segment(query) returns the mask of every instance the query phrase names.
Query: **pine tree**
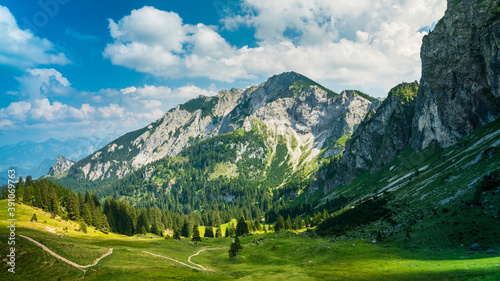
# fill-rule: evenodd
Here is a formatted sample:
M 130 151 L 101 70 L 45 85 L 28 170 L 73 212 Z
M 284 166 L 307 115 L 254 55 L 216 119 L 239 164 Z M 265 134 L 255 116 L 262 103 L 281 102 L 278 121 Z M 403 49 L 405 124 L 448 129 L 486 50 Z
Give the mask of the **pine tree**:
M 198 230 L 198 225 L 195 224 L 193 228 L 193 234 L 192 241 L 196 242 L 200 242 L 202 241 L 200 235 L 199 228 Z
M 231 235 L 230 234 L 230 230 L 229 226 L 227 227 L 226 228 L 225 233 L 225 237 L 230 237 Z
M 150 224 L 146 213 L 148 212 L 144 209 L 143 209 L 137 219 L 137 228 L 140 229 L 143 227 L 146 229 L 146 232 L 150 232 Z
M 144 226 L 142 226 L 140 230 L 141 232 L 141 234 L 146 235 L 147 233 L 147 232 Z
M 249 233 L 249 229 L 244 217 L 241 217 L 238 221 L 236 228 L 236 236 L 241 236 Z
M 220 224 L 216 231 L 215 237 L 217 238 L 221 238 L 222 236 L 222 232 Z
M 285 223 L 285 229 L 288 230 L 292 228 L 292 224 L 290 216 L 288 215 L 287 219 Z
M 204 237 L 209 238 L 213 238 L 214 236 L 213 228 L 211 226 L 207 226 L 206 228 L 205 226 L 205 230 Z
M 36 213 L 34 213 L 31 219 L 31 222 L 35 222 L 36 223 L 37 222 L 37 218 Z
M 283 217 L 280 215 L 278 215 L 274 228 L 275 232 L 279 232 L 281 230 L 285 228 L 285 225 Z
M 238 236 L 237 235 L 230 246 L 229 253 L 229 257 L 232 258 L 238 259 L 238 252 L 242 250 L 243 248 L 243 246 L 241 244 Z
M 190 226 L 189 221 L 186 219 L 184 222 L 184 223 L 183 227 L 181 231 L 181 235 L 185 237 L 190 237 L 191 235 L 191 230 L 192 230 Z
M 151 229 L 151 233 L 161 236 L 161 230 L 158 226 L 156 222 L 154 223 L 153 224 L 153 225 Z
M 108 232 L 106 231 L 110 231 L 110 228 L 107 217 L 108 216 L 104 215 L 102 217 L 102 230 Z
M 176 229 L 174 229 L 173 235 L 173 239 L 180 241 L 181 239 L 181 235 L 180 230 Z
M 80 222 L 80 228 L 79 230 L 85 233 L 87 233 L 87 225 L 83 220 L 81 221 Z

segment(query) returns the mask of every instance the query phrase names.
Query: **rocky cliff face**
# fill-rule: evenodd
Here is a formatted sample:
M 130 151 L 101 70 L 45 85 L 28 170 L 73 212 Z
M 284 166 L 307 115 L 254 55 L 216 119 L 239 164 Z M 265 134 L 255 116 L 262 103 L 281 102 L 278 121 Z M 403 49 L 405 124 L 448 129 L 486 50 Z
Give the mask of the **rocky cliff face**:
M 340 185 L 346 185 L 366 170 L 374 172 L 395 157 L 399 151 L 409 144 L 416 150 L 423 150 L 435 141 L 442 147 L 448 147 L 484 125 L 497 119 L 500 115 L 499 73 L 500 69 L 500 5 L 498 1 L 464 0 L 462 1 L 448 1 L 448 8 L 445 15 L 430 34 L 424 38 L 421 52 L 422 64 L 422 76 L 420 87 L 415 83 L 401 85 L 393 89 L 382 106 L 361 124 L 350 141 L 346 145 L 346 152 L 341 160 L 318 173 L 318 180 L 313 182 L 310 193 L 324 186 L 325 193 Z
M 56 176 L 64 173 L 70 169 L 70 168 L 76 163 L 72 161 L 65 158 L 61 156 L 58 156 L 57 159 L 56 163 L 51 167 L 49 171 L 48 176 Z
M 340 153 L 344 150 L 336 141 L 346 135 L 351 135 L 373 105 L 371 101 L 355 92 L 344 92 L 340 95 L 328 90 L 311 80 L 297 73 L 291 72 L 271 77 L 267 82 L 243 90 L 235 89 L 222 91 L 214 97 L 198 97 L 169 111 L 161 118 L 143 129 L 124 135 L 88 157 L 80 161 L 71 168 L 70 174 L 76 178 L 84 178 L 88 180 L 94 180 L 110 178 L 120 178 L 137 169 L 162 158 L 174 156 L 193 143 L 242 128 L 249 132 L 254 124 L 264 125 L 272 136 L 282 136 L 286 141 L 292 165 L 296 170 L 303 163 L 313 160 L 323 151 L 327 150 L 327 156 Z M 275 146 L 278 142 L 271 140 L 268 145 Z
M 424 38 L 421 51 L 422 69 L 421 87 L 418 96 L 411 141 L 412 145 L 415 149 L 423 149 L 436 140 L 443 147 L 448 147 L 482 126 L 494 120 L 500 116 L 500 94 L 499 89 L 500 75 L 500 1 L 468 0 L 462 1 L 448 1 L 448 8 L 444 17 L 430 34 Z
M 314 181 L 309 192 L 312 193 L 322 187 L 325 193 L 340 185 L 347 185 L 353 180 L 366 170 L 376 171 L 389 162 L 405 147 L 408 145 L 411 135 L 415 104 L 415 100 L 419 87 L 418 81 L 411 83 L 404 83 L 395 87 L 389 92 L 388 96 L 378 108 L 370 111 L 365 120 L 360 124 L 350 140 L 346 144 L 345 151 L 342 158 L 336 163 L 334 163 L 318 172 L 316 181 Z

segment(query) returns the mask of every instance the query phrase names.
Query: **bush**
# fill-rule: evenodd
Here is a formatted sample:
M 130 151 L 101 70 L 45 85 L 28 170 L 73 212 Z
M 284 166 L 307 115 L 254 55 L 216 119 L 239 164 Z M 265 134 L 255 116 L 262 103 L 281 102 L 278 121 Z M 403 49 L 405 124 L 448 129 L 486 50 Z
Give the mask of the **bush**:
M 484 192 L 484 191 L 488 191 L 492 190 L 497 187 L 500 186 L 500 170 L 497 170 L 485 176 L 484 177 L 482 181 L 479 185 L 480 190 Z

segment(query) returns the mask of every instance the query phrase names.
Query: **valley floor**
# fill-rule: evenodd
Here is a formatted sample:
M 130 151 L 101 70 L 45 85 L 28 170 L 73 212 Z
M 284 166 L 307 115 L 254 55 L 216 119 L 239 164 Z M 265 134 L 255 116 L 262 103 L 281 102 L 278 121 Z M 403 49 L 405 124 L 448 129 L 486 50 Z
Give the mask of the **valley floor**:
M 1 280 L 73 280 L 77 279 L 92 280 L 264 280 L 477 280 L 498 280 L 500 276 L 500 257 L 482 252 L 469 253 L 467 245 L 456 249 L 428 248 L 423 245 L 408 248 L 401 243 L 387 241 L 374 244 L 367 240 L 333 240 L 329 238 L 310 237 L 307 233 L 280 232 L 245 236 L 241 240 L 243 247 L 238 260 L 229 259 L 227 250 L 232 238 L 204 239 L 197 247 L 186 239 L 181 242 L 156 236 L 136 236 L 132 237 L 100 233 L 90 228 L 87 234 L 75 231 L 76 224 L 55 219 L 40 210 L 22 205 L 17 206 L 16 274 L 7 271 L 6 257 L 8 248 L 7 218 L 6 201 L 0 202 L 0 247 L 4 258 L 0 268 Z M 80 265 L 91 265 L 112 247 L 113 252 L 85 270 L 77 268 L 51 255 L 33 242 L 21 237 L 21 235 L 33 238 L 58 255 Z M 37 213 L 38 223 L 28 222 L 33 213 Z

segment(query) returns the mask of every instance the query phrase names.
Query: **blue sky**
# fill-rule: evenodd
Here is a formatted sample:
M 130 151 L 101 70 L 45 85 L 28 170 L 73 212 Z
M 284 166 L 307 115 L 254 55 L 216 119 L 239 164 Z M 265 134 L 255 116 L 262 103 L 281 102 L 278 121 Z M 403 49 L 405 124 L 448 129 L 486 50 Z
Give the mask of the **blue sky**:
M 442 16 L 446 7 L 446 0 L 405 1 L 401 0 L 354 1 L 340 0 L 242 0 L 130 1 L 23 0 L 19 1 L 0 1 L 0 29 L 3 39 L 0 44 L 0 145 L 27 140 L 41 141 L 50 137 L 67 138 L 78 136 L 108 137 L 125 133 L 144 126 L 160 117 L 167 110 L 200 94 L 213 95 L 222 89 L 235 87 L 242 88 L 265 81 L 271 75 L 291 70 L 301 73 L 333 90 L 358 89 L 374 96 L 384 97 L 391 87 L 402 81 L 411 81 L 420 79 L 419 51 L 422 37 Z

